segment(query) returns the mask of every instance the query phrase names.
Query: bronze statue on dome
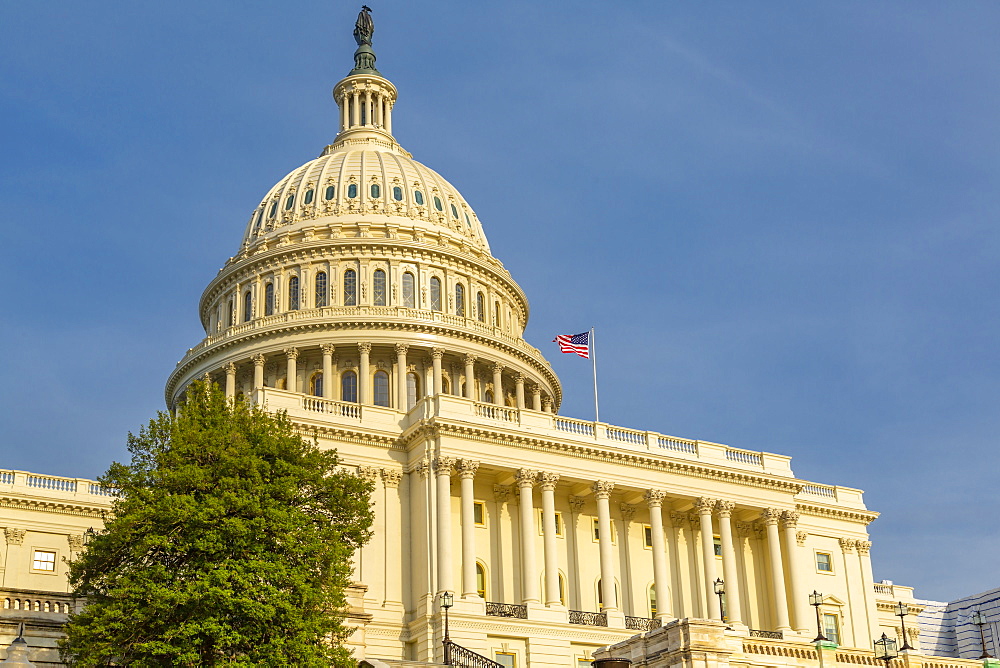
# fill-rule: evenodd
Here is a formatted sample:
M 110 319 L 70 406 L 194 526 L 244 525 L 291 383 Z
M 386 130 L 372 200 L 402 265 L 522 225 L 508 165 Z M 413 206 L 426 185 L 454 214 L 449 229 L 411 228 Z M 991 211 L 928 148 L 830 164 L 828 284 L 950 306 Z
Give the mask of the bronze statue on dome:
M 366 5 L 362 5 L 362 9 L 358 16 L 353 34 L 357 44 L 359 46 L 372 44 L 372 37 L 374 30 L 374 25 L 371 16 L 371 8 Z

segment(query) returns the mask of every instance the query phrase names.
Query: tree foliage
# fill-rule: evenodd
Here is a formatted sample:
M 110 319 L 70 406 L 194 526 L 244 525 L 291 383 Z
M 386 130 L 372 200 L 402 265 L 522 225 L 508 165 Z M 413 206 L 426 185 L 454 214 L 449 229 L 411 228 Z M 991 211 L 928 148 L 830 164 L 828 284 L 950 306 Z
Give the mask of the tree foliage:
M 132 666 L 193 665 L 350 665 L 349 653 L 341 646 L 347 632 L 342 620 L 353 552 L 369 538 L 371 483 L 338 468 L 338 456 L 296 436 L 286 416 L 270 414 L 243 401 L 227 400 L 215 386 L 195 383 L 176 416 L 162 412 L 136 435 L 128 435 L 131 464 L 114 463 L 100 481 L 119 494 L 104 529 L 92 537 L 82 555 L 70 565 L 70 582 L 76 594 L 86 598 L 86 607 L 70 617 L 62 649 L 65 660 L 81 666 L 125 664 Z

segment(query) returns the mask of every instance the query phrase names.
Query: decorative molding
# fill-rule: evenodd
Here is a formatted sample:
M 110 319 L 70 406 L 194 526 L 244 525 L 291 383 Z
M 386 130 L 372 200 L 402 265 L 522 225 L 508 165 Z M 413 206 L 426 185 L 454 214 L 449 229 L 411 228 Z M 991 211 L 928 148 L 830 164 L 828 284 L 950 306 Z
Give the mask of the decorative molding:
M 538 475 L 538 472 L 527 468 L 521 468 L 515 473 L 515 478 L 520 488 L 531 488 L 534 484 Z
M 493 486 L 494 497 L 495 501 L 502 504 L 507 502 L 510 498 L 513 489 L 510 486 L 497 484 Z
M 707 497 L 699 497 L 695 502 L 694 506 L 700 515 L 711 515 L 718 501 L 715 499 Z
M 771 508 L 766 508 L 761 512 L 760 519 L 767 525 L 772 525 L 777 526 L 782 514 L 781 509 Z
M 435 472 L 438 476 L 451 475 L 452 469 L 458 461 L 458 459 L 454 457 L 444 456 L 440 456 L 434 459 L 434 468 Z
M 85 536 L 81 534 L 69 534 L 67 537 L 68 546 L 71 551 L 78 551 L 82 550 L 85 544 Z
M 592 489 L 597 499 L 608 499 L 615 486 L 614 482 L 606 481 L 597 481 L 593 483 Z
M 720 518 L 731 518 L 735 506 L 734 502 L 726 500 L 718 500 L 716 503 L 716 511 Z
M 661 507 L 666 494 L 662 490 L 650 489 L 645 492 L 644 497 L 647 503 L 648 507 L 652 508 L 655 507 Z
M 582 510 L 586 502 L 586 498 L 579 496 L 569 496 L 569 503 L 571 510 L 574 514 L 579 514 Z
M 635 514 L 636 510 L 634 505 L 625 503 L 621 503 L 619 507 L 622 517 L 625 522 L 630 522 L 633 518 Z
M 457 467 L 460 473 L 460 477 L 463 479 L 473 479 L 480 465 L 480 462 L 468 459 L 462 459 L 457 462 Z
M 791 510 L 787 510 L 782 513 L 782 517 L 783 523 L 786 528 L 796 528 L 800 516 L 798 512 Z
M 559 474 L 548 472 L 540 472 L 538 478 L 540 488 L 544 491 L 550 491 L 554 490 L 560 478 Z
M 863 540 L 859 540 L 855 542 L 859 555 L 869 555 L 872 543 L 871 541 Z
M 857 543 L 856 539 L 844 538 L 839 538 L 839 544 L 841 548 L 844 553 L 852 553 Z
M 804 546 L 806 541 L 808 537 L 808 533 L 803 531 L 797 531 L 796 534 L 796 541 L 798 546 Z
M 296 360 L 299 355 L 299 349 L 294 347 L 284 348 L 283 351 L 285 355 L 288 360 Z
M 7 545 L 22 545 L 27 530 L 7 527 L 4 530 Z
M 397 488 L 401 480 L 403 474 L 401 470 L 382 468 L 381 473 L 384 483 L 387 488 Z
M 380 476 L 380 469 L 375 467 L 367 466 L 358 466 L 357 471 L 358 475 L 369 482 L 373 482 Z
M 331 356 L 335 353 L 336 347 L 334 344 L 329 343 L 325 343 L 320 345 L 321 350 L 323 354 Z

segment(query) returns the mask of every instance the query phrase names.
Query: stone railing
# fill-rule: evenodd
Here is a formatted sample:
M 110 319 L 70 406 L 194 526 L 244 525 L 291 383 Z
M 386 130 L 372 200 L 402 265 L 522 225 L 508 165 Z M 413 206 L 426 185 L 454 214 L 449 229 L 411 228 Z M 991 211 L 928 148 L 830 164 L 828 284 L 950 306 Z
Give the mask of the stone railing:
M 11 613 L 16 613 L 48 615 L 65 615 L 73 611 L 73 597 L 69 594 L 59 594 L 51 592 L 14 589 L 0 589 L 0 599 L 2 599 L 2 610 Z
M 876 594 L 880 594 L 890 596 L 890 597 L 894 596 L 894 585 L 890 584 L 880 583 L 874 583 L 874 590 Z
M 14 470 L 0 470 L 0 490 L 5 490 L 9 492 L 20 492 L 27 495 L 37 495 L 41 493 L 47 495 L 53 494 L 62 498 L 90 499 L 102 505 L 109 505 L 111 500 L 107 497 L 113 496 L 115 491 L 102 487 L 98 482 L 88 479 L 42 475 L 24 471 Z
M 509 618 L 526 619 L 528 618 L 526 605 L 502 603 L 496 602 L 486 602 L 486 612 L 487 616 L 507 617 Z
M 661 627 L 661 622 L 659 619 L 653 618 L 625 616 L 625 624 L 627 630 L 648 631 Z
M 599 627 L 607 627 L 608 625 L 606 613 L 601 613 L 584 611 L 570 610 L 568 620 L 570 624 L 576 624 Z
M 302 395 L 302 408 L 307 411 L 321 413 L 358 420 L 360 420 L 362 412 L 362 408 L 360 404 L 349 402 L 342 402 L 324 399 L 306 395 Z
M 519 422 L 517 409 L 510 408 L 492 404 L 479 403 L 475 403 L 474 408 L 475 414 L 480 417 L 507 422 L 515 423 Z

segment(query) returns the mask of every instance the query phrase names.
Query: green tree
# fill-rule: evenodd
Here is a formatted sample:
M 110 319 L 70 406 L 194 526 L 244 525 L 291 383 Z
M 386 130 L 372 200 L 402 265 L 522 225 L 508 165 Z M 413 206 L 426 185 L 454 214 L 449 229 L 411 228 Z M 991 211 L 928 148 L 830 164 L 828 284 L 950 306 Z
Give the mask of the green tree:
M 70 566 L 70 582 L 76 594 L 86 598 L 86 607 L 70 617 L 62 647 L 64 660 L 80 666 L 126 664 L 131 666 L 196 665 L 351 665 L 349 652 L 341 645 L 348 632 L 343 622 L 353 552 L 371 536 L 370 482 L 338 468 L 338 456 L 298 437 L 286 416 L 268 413 L 241 400 L 227 400 L 216 386 L 194 383 L 176 417 L 162 412 L 128 442 L 131 464 L 113 463 L 100 482 L 119 494 L 104 529 L 94 535 L 83 552 Z

